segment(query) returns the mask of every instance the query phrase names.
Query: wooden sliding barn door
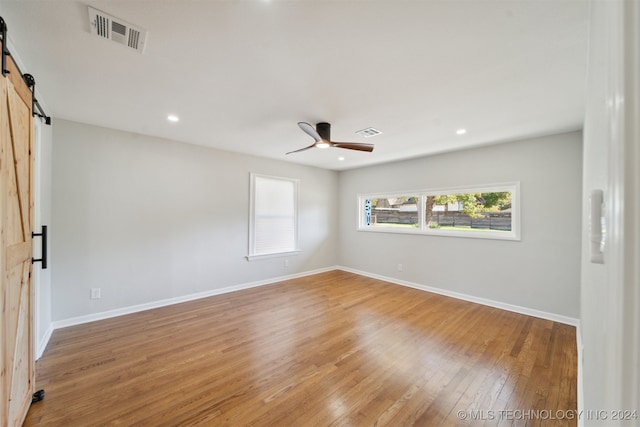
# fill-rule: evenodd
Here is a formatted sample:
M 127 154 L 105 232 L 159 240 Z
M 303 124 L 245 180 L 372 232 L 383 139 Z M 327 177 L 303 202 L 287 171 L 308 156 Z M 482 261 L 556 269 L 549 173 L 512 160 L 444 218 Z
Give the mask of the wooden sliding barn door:
M 10 57 L 6 61 L 9 74 L 0 77 L 0 276 L 1 290 L 0 294 L 2 347 L 0 353 L 2 384 L 0 391 L 2 399 L 0 410 L 0 427 L 21 426 L 29 408 L 35 387 L 33 339 L 33 305 L 34 295 L 31 279 L 33 200 L 32 148 L 33 140 L 32 95 Z

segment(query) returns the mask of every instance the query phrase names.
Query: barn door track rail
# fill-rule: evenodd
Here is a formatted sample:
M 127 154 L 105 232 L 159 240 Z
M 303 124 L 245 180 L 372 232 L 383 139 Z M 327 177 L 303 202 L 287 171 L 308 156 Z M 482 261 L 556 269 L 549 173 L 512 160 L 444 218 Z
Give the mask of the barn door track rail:
M 6 65 L 6 59 L 10 54 L 8 50 L 7 43 L 7 27 L 4 19 L 0 16 L 0 34 L 2 43 L 1 64 L 1 69 L 3 78 L 8 72 Z
M 20 70 L 17 64 L 15 64 L 21 76 L 32 93 L 32 109 L 33 115 L 43 119 L 46 125 L 51 125 L 51 119 L 44 111 L 35 96 L 35 78 L 30 74 L 23 74 Z M 2 44 L 1 61 L 1 71 L 3 77 L 10 72 L 7 67 L 6 61 L 8 56 L 11 56 L 8 48 L 7 31 L 7 26 L 3 18 L 0 16 L 0 35 Z

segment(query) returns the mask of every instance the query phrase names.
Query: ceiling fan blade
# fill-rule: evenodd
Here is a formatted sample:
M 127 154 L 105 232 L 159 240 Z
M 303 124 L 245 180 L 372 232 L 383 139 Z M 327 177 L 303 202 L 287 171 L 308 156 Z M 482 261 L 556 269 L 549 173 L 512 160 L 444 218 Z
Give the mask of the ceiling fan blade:
M 348 149 L 361 151 L 372 152 L 374 148 L 374 144 L 361 143 L 339 142 L 331 142 L 331 146 L 334 147 Z
M 320 142 L 322 139 L 314 127 L 308 123 L 304 122 L 298 122 L 298 126 L 306 133 L 313 138 L 316 142 Z
M 302 148 L 297 150 L 291 151 L 286 153 L 286 155 L 303 151 L 310 149 L 315 147 L 315 143 L 307 147 Z

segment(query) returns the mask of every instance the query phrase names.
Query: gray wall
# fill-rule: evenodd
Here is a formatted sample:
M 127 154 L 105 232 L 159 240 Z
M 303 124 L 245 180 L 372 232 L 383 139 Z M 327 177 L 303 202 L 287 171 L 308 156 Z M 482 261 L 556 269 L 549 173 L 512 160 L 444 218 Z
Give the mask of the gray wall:
M 582 136 L 580 132 L 569 133 L 449 153 L 342 172 L 340 176 L 340 261 L 343 266 L 413 283 L 574 318 L 579 316 Z M 454 187 L 521 181 L 521 241 L 506 241 L 451 237 L 379 233 L 357 231 L 357 194 Z M 396 266 L 403 263 L 403 272 L 398 272 Z
M 329 267 L 337 264 L 337 172 L 237 154 L 62 120 L 54 120 L 52 263 L 53 284 L 52 317 L 56 321 L 167 299 Z M 247 262 L 248 240 L 249 172 L 300 179 L 299 207 L 300 217 L 300 255 L 288 257 L 289 266 L 285 267 L 283 257 Z M 102 288 L 102 299 L 90 300 L 90 288 Z
M 580 248 L 581 133 L 576 132 L 479 148 L 341 172 L 329 171 L 227 152 L 56 119 L 54 123 L 53 256 L 52 319 L 57 321 L 314 270 L 339 265 L 401 280 L 574 318 L 578 317 Z M 478 239 L 357 232 L 357 194 L 498 183 L 521 181 L 522 242 Z M 301 255 L 289 257 L 289 268 L 281 258 L 247 262 L 249 172 L 300 178 Z M 89 300 L 90 288 L 102 288 L 102 299 Z M 404 271 L 396 271 L 396 264 L 403 263 Z

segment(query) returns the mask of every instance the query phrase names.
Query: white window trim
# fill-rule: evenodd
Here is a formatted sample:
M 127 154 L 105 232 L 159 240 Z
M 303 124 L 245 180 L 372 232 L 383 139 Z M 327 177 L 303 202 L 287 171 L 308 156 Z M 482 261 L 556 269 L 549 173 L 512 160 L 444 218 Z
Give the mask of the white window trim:
M 298 205 L 299 183 L 298 179 L 260 174 L 250 173 L 250 198 L 249 221 L 249 243 L 248 254 L 245 258 L 249 261 L 261 260 L 266 259 L 296 255 L 300 252 L 299 243 L 299 210 Z M 295 249 L 282 252 L 278 252 L 262 254 L 255 254 L 255 184 L 256 178 L 265 178 L 292 182 L 294 186 L 294 217 L 295 221 L 294 228 L 294 241 Z
M 462 187 L 452 187 L 406 191 L 399 191 L 379 193 L 357 194 L 358 215 L 358 231 L 385 233 L 441 236 L 454 237 L 520 241 L 521 237 L 520 182 L 508 182 L 496 184 L 477 185 Z M 512 231 L 496 233 L 479 230 L 453 230 L 431 229 L 427 227 L 424 221 L 424 216 L 427 196 L 435 195 L 480 192 L 486 193 L 491 192 L 502 192 L 507 191 L 512 192 Z M 405 228 L 378 226 L 372 227 L 364 224 L 364 199 L 371 198 L 396 197 L 399 196 L 416 196 L 420 198 L 418 212 L 419 228 Z
M 286 252 L 280 252 L 267 254 L 253 255 L 248 255 L 244 258 L 248 261 L 254 261 L 267 259 L 283 257 L 294 256 L 298 255 L 301 252 L 298 248 L 298 250 Z

